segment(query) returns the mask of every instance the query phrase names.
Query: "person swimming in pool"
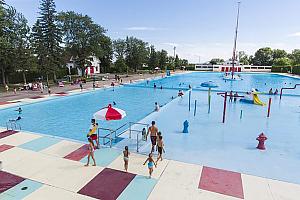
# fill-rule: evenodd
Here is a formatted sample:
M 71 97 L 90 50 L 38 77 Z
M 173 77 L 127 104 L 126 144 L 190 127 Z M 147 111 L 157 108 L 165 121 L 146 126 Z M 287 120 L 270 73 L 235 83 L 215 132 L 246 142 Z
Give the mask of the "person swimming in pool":
M 18 114 L 21 114 L 22 112 L 22 108 L 20 107 L 16 110 L 14 111 L 18 111 Z
M 147 136 L 148 137 L 150 131 L 150 137 L 152 145 L 151 152 L 153 152 L 156 145 L 158 130 L 158 129 L 155 125 L 155 121 L 152 121 L 151 125 L 152 124 L 148 129 Z
M 153 172 L 153 168 L 154 166 L 157 167 L 157 166 L 153 158 L 153 157 L 152 153 L 149 153 L 148 157 L 144 163 L 143 165 L 145 165 L 148 161 L 149 176 L 150 179 L 151 177 Z

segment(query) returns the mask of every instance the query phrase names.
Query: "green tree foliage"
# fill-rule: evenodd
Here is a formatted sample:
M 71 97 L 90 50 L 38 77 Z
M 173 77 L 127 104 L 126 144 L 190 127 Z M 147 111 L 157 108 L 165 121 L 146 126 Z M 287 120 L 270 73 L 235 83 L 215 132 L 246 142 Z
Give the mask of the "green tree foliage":
M 253 63 L 254 65 L 265 66 L 271 66 L 273 61 L 273 52 L 271 48 L 269 47 L 263 47 L 265 48 L 261 48 L 258 50 L 256 52 L 253 59 Z
M 291 54 L 290 57 L 292 61 L 292 64 L 295 66 L 300 66 L 300 49 L 294 49 Z
M 157 68 L 159 64 L 159 59 L 158 54 L 155 50 L 155 48 L 152 44 L 150 47 L 150 52 L 148 61 L 148 65 L 150 69 L 154 70 L 156 66 Z
M 250 63 L 248 55 L 243 51 L 240 51 L 238 54 L 240 64 L 246 65 L 250 65 L 248 64 Z
M 285 50 L 277 49 L 275 49 L 271 52 L 273 52 L 273 60 L 275 60 L 281 58 L 286 58 L 288 54 L 287 53 Z
M 167 51 L 163 50 L 162 50 L 156 54 L 158 54 L 158 59 L 159 67 L 162 69 L 166 69 L 168 60 L 168 55 Z
M 177 54 L 176 54 L 174 62 L 175 69 L 176 69 L 180 68 L 181 62 L 180 64 L 180 60 Z
M 291 60 L 289 58 L 285 57 L 282 57 L 274 59 L 273 64 L 273 66 L 290 66 L 291 64 Z
M 123 60 L 126 52 L 126 50 L 127 44 L 126 46 L 126 41 L 122 39 L 118 39 L 118 40 L 113 41 L 113 46 L 114 54 L 117 59 L 121 59 L 122 58 Z
M 64 40 L 67 49 L 73 57 L 73 59 L 82 72 L 82 75 L 84 75 L 86 66 L 90 65 L 90 56 L 94 55 L 106 62 L 105 64 L 108 65 L 112 57 L 111 53 L 112 49 L 110 39 L 104 35 L 105 31 L 104 28 L 94 23 L 92 19 L 89 16 L 80 14 L 79 14 L 72 11 L 68 12 L 60 12 L 58 18 L 60 27 L 63 32 Z
M 58 28 L 56 19 L 57 17 L 56 13 L 54 0 L 41 0 L 40 6 L 40 10 L 38 20 L 35 24 L 35 26 L 33 29 L 34 34 L 33 35 L 35 41 L 41 44 L 36 44 L 35 48 L 43 45 L 44 47 L 41 51 L 35 50 L 38 58 L 43 60 L 41 65 L 39 65 L 40 70 L 46 74 L 47 80 L 48 85 L 48 75 L 53 72 L 54 76 L 54 82 L 56 78 L 56 72 L 61 63 L 61 49 L 60 45 L 62 40 L 61 35 L 60 29 Z
M 219 58 L 214 58 L 210 60 L 212 61 L 208 62 L 213 65 L 222 64 L 224 63 L 224 60 Z
M 126 63 L 124 59 L 120 57 L 119 59 L 118 57 L 115 63 L 115 69 L 114 71 L 118 73 L 120 73 L 127 72 L 128 74 L 128 65 L 127 67 Z
M 148 45 L 148 43 L 134 37 L 127 37 L 126 40 L 126 50 L 125 54 L 126 58 L 125 57 L 126 64 L 129 68 L 133 69 L 135 72 L 139 69 L 141 69 L 142 65 L 147 62 L 147 59 L 149 51 L 147 47 Z

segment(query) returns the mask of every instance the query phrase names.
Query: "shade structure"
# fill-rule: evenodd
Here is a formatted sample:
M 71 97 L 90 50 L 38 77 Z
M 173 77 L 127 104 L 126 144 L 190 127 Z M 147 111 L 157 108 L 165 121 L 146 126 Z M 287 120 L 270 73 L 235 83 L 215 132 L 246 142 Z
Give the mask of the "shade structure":
M 105 121 L 114 120 L 119 120 L 125 117 L 126 116 L 126 112 L 124 110 L 117 108 L 112 107 L 110 103 L 108 106 L 98 111 L 93 115 L 96 120 L 107 120 Z

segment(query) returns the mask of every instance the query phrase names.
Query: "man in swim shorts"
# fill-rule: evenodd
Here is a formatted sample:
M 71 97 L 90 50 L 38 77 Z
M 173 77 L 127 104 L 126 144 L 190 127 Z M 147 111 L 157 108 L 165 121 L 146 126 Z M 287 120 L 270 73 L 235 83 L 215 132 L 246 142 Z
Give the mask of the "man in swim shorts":
M 155 145 L 156 146 L 157 137 L 158 129 L 155 125 L 155 121 L 152 121 L 152 125 L 150 126 L 148 130 L 147 135 L 147 137 L 150 131 L 150 137 L 152 145 L 151 152 L 155 151 L 154 150 Z

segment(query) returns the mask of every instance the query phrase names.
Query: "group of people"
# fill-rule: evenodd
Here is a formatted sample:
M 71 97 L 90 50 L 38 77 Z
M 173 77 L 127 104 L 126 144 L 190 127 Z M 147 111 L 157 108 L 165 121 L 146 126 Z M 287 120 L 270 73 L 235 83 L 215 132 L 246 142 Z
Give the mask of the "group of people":
M 161 133 L 158 129 L 155 124 L 155 121 L 152 121 L 151 125 L 148 129 L 147 133 L 143 133 L 146 132 L 145 127 L 142 132 L 145 136 L 145 140 L 147 140 L 147 138 L 150 134 L 151 146 L 151 150 L 149 154 L 148 153 L 148 157 L 143 164 L 143 166 L 147 164 L 149 172 L 149 178 L 151 178 L 154 168 L 154 166 L 157 167 L 158 161 L 162 161 L 163 159 L 163 153 L 165 153 L 164 146 L 163 137 Z M 88 153 L 87 162 L 84 166 L 89 166 L 91 158 L 93 161 L 93 166 L 96 166 L 96 162 L 94 154 L 95 150 L 99 148 L 99 139 L 97 134 L 98 124 L 94 119 L 91 120 L 91 125 L 89 131 L 87 135 L 88 141 L 89 142 L 88 147 L 89 152 Z M 123 151 L 124 169 L 126 172 L 128 171 L 129 159 L 130 154 L 128 146 L 125 146 Z M 159 152 L 156 161 L 154 160 L 153 153 L 155 151 Z M 94 142 L 95 140 L 96 144 Z
M 230 91 L 229 96 L 229 102 L 233 102 L 232 101 L 236 102 L 238 97 L 239 97 L 238 93 L 236 91 L 233 95 L 233 91 Z
M 163 160 L 162 156 L 165 151 L 164 149 L 164 145 L 162 133 L 159 131 L 155 124 L 155 121 L 152 121 L 151 125 L 148 129 L 146 137 L 147 138 L 150 133 L 151 147 L 151 151 L 148 155 L 148 158 L 145 160 L 144 165 L 147 163 L 149 172 L 149 178 L 151 178 L 153 172 L 154 166 L 157 167 L 158 161 L 161 160 L 161 161 Z M 155 161 L 153 157 L 153 152 L 156 150 L 158 153 L 157 160 Z
M 274 90 L 276 91 L 274 93 L 272 88 L 270 88 L 269 93 L 269 95 L 277 95 L 278 93 L 278 89 Z

